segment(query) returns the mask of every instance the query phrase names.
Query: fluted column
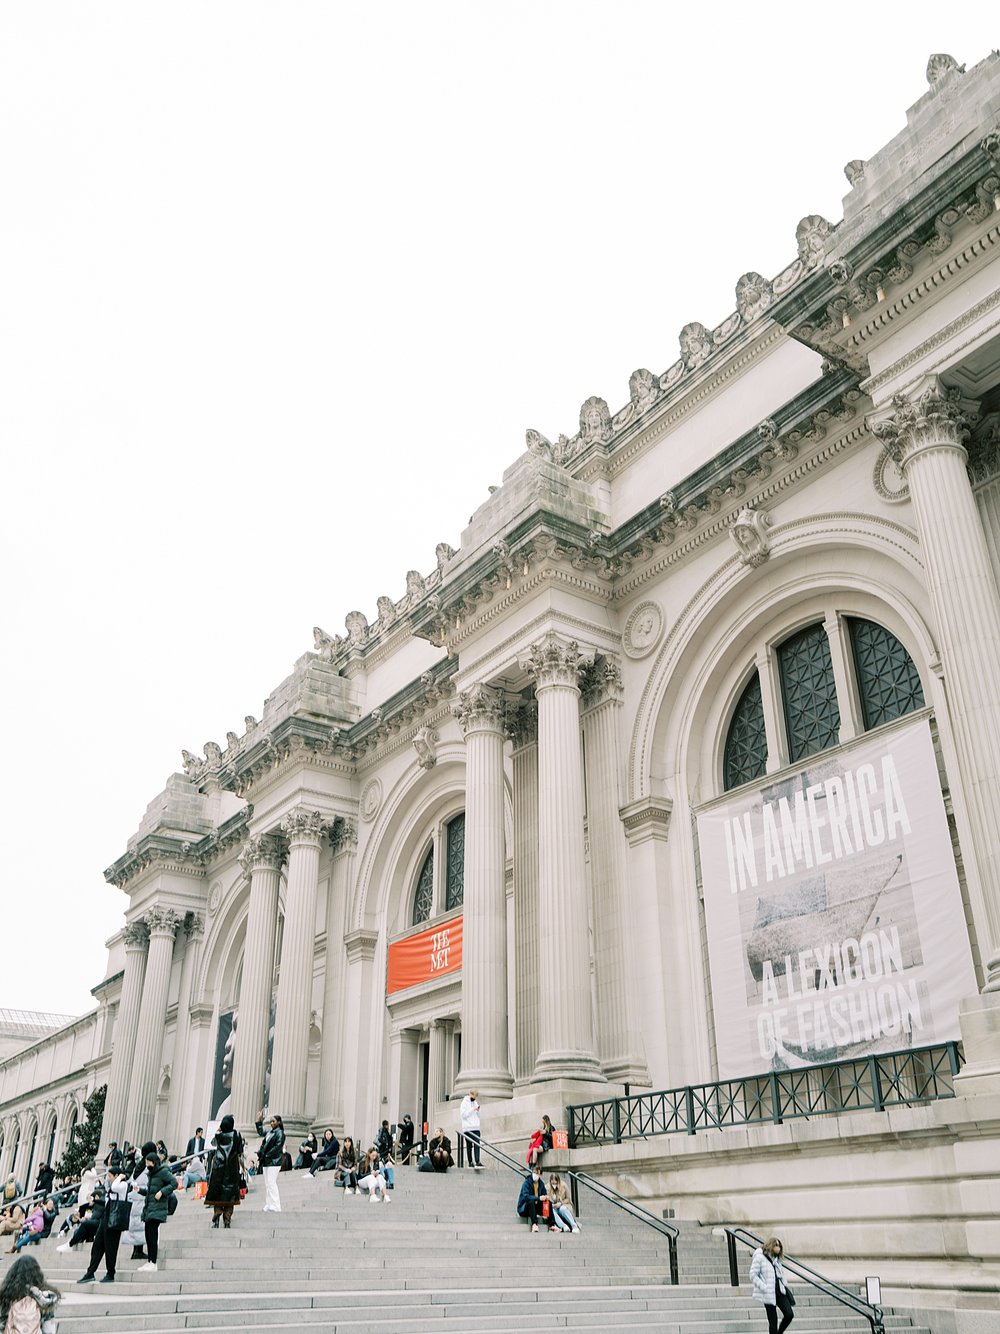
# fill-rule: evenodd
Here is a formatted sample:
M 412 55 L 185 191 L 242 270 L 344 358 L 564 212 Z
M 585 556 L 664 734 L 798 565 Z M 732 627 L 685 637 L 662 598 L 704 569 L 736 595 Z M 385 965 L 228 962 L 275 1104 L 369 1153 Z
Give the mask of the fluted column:
M 271 1108 L 278 1111 L 288 1123 L 288 1131 L 297 1133 L 306 1126 L 306 1086 L 314 969 L 316 905 L 321 842 L 330 817 L 317 811 L 300 808 L 291 812 L 281 824 L 288 840 L 288 866 L 281 967 L 278 983 L 270 1095 Z
M 131 1132 L 126 1130 L 126 1115 L 145 972 L 149 933 L 145 922 L 140 920 L 127 924 L 122 933 L 125 951 L 125 966 L 117 1018 L 114 1026 L 112 1055 L 102 1130 L 102 1141 L 105 1146 L 114 1138 L 120 1145 Z
M 576 643 L 551 633 L 533 647 L 522 663 L 534 677 L 538 710 L 539 870 L 540 1050 L 534 1077 L 601 1080 L 603 1076 L 595 1053 L 590 976 L 584 832 L 584 794 L 578 677 L 583 658 Z
M 180 919 L 177 913 L 168 908 L 153 908 L 146 913 L 145 920 L 149 930 L 149 946 L 136 1035 L 131 1084 L 126 1113 L 129 1138 L 138 1144 L 153 1133 L 153 1118 L 161 1060 L 172 956 L 176 932 Z
M 456 1091 L 477 1090 L 482 1098 L 509 1098 L 512 1089 L 507 1018 L 507 948 L 504 839 L 503 698 L 497 691 L 480 683 L 463 692 L 454 709 L 465 734 L 467 756 L 464 873 L 462 1001 L 463 1055 Z
M 895 396 L 891 415 L 873 423 L 873 431 L 891 450 L 909 485 L 936 620 L 949 709 L 971 827 L 971 846 L 963 845 L 963 856 L 975 863 L 979 876 L 970 896 L 988 992 L 1000 991 L 1000 680 L 995 666 L 1000 660 L 1000 599 L 978 510 L 967 473 L 965 443 L 976 408 L 931 376 L 912 397 Z
M 238 1015 L 238 1034 L 233 1067 L 233 1103 L 235 1120 L 240 1128 L 251 1128 L 263 1100 L 263 1095 L 277 920 L 279 873 L 283 858 L 282 844 L 275 835 L 266 834 L 250 839 L 245 845 L 240 861 L 251 878 L 248 914 Z
M 439 1105 L 444 1100 L 447 1027 L 444 1020 L 431 1020 L 429 1027 L 428 1081 L 428 1109 L 429 1133 L 432 1137 L 440 1116 Z
M 180 978 L 174 1046 L 173 1073 L 167 1129 L 167 1145 L 175 1144 L 188 1137 L 193 1129 L 189 1107 L 193 1085 L 193 1075 L 190 1046 L 192 989 L 204 935 L 204 918 L 190 911 L 184 918 L 183 927 L 185 945 Z
M 346 905 L 353 890 L 358 837 L 356 822 L 338 819 L 331 835 L 331 843 L 334 857 L 326 916 L 326 952 L 323 999 L 323 1033 L 320 1068 L 317 1118 L 331 1126 L 342 1136 L 344 1132 L 343 1083 L 344 1026 L 343 1021 L 346 979 L 345 956 Z
M 515 1024 L 515 1077 L 519 1084 L 532 1079 L 539 1050 L 538 872 L 538 774 L 537 707 L 532 699 L 521 704 L 508 718 L 509 733 L 513 743 L 513 877 Z
M 624 695 L 620 666 L 609 658 L 599 657 L 584 676 L 583 738 L 587 757 L 586 784 L 593 910 L 598 1054 L 605 1074 L 611 1081 L 632 1084 L 649 1084 L 649 1076 L 643 1052 L 635 987 L 634 919 L 627 896 L 626 842 L 619 815 L 621 778 L 618 726 Z

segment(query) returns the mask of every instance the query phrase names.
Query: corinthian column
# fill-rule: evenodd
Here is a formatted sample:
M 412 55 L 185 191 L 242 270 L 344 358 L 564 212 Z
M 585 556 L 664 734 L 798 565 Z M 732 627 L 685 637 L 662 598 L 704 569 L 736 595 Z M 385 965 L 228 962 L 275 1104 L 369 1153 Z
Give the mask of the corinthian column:
M 140 920 L 127 924 L 122 933 L 125 950 L 125 967 L 117 1019 L 113 1032 L 113 1047 L 102 1133 L 105 1145 L 113 1139 L 120 1144 L 134 1131 L 126 1125 L 125 1116 L 130 1086 L 146 964 L 146 955 L 149 933 L 145 922 Z
M 300 808 L 290 813 L 282 823 L 289 847 L 284 927 L 277 997 L 270 1097 L 271 1108 L 278 1111 L 286 1121 L 289 1134 L 306 1129 L 306 1087 L 310 1022 L 312 1006 L 317 891 L 321 842 L 330 818 L 317 811 Z
M 523 703 L 508 716 L 508 730 L 512 741 L 513 817 L 514 1000 L 515 1024 L 515 1078 L 520 1084 L 532 1079 L 539 1048 L 538 873 L 538 774 L 537 707 L 533 700 Z
M 584 793 L 578 680 L 582 657 L 577 644 L 550 633 L 534 647 L 522 663 L 534 677 L 538 709 L 539 887 L 540 1051 L 535 1069 L 535 1079 L 559 1078 L 601 1080 L 603 1076 L 595 1054 L 591 995 L 584 835 Z
M 330 837 L 334 860 L 327 905 L 326 926 L 326 951 L 323 1002 L 323 1036 L 320 1065 L 317 1117 L 343 1134 L 345 1127 L 342 1091 L 347 1075 L 343 1068 L 345 990 L 346 980 L 345 955 L 345 937 L 347 905 L 353 893 L 358 836 L 356 822 L 339 818 Z
M 279 873 L 283 858 L 282 844 L 275 835 L 266 834 L 250 839 L 244 846 L 240 862 L 251 877 L 249 904 L 238 1014 L 238 1036 L 233 1069 L 233 1098 L 234 1114 L 238 1127 L 247 1128 L 252 1126 L 263 1099 L 277 917 Z
M 129 1135 L 138 1144 L 152 1135 L 157 1082 L 161 1066 L 162 1046 L 172 958 L 176 930 L 181 919 L 176 912 L 165 908 L 152 908 L 144 917 L 149 931 L 149 947 L 136 1034 L 131 1083 L 126 1114 Z
M 1000 658 L 1000 599 L 977 506 L 967 474 L 965 442 L 976 409 L 931 376 L 911 398 L 895 396 L 891 415 L 872 424 L 875 435 L 886 443 L 908 482 L 938 629 L 939 647 L 972 840 L 963 843 L 963 856 L 979 873 L 968 878 L 975 925 L 986 976 L 984 992 L 1000 992 L 1000 681 L 996 668 Z
M 204 918 L 190 911 L 184 918 L 183 929 L 186 939 L 180 977 L 173 1059 L 174 1076 L 171 1082 L 171 1095 L 168 1120 L 168 1144 L 177 1142 L 190 1133 L 191 1112 L 187 1106 L 192 1100 L 193 1082 L 191 1034 L 191 1017 L 192 989 L 203 942 Z
M 634 982 L 636 972 L 633 945 L 636 923 L 627 898 L 626 844 L 619 814 L 621 782 L 618 725 L 624 694 L 620 666 L 611 659 L 599 657 L 584 676 L 583 738 L 587 757 L 586 783 L 593 908 L 598 1053 L 607 1078 L 615 1082 L 649 1085 L 649 1075 L 643 1055 Z
M 465 734 L 467 756 L 464 873 L 462 998 L 462 1069 L 455 1088 L 462 1093 L 474 1088 L 484 1098 L 509 1098 L 513 1084 L 510 1071 L 507 1017 L 507 955 L 504 828 L 503 701 L 498 691 L 480 683 L 463 692 L 454 710 Z

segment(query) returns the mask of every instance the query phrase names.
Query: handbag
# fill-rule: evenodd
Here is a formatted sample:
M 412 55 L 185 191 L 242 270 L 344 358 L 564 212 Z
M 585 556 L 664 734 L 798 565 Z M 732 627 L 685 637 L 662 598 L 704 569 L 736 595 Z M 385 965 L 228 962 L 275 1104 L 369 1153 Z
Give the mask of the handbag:
M 207 1191 L 207 1181 L 199 1181 L 194 1184 L 193 1193 L 193 1199 L 198 1200 L 205 1198 Z
M 167 1204 L 168 1216 L 172 1216 L 176 1211 L 178 1204 L 176 1194 L 172 1192 L 168 1197 Z
M 112 1198 L 108 1207 L 108 1217 L 107 1228 L 112 1231 L 122 1231 L 127 1230 L 129 1226 L 132 1206 L 127 1199 Z

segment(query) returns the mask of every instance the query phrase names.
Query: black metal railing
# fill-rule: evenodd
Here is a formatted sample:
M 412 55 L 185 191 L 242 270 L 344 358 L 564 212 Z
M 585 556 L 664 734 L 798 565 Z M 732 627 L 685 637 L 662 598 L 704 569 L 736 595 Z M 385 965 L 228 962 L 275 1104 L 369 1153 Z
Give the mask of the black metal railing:
M 678 1282 L 678 1265 L 677 1242 L 679 1231 L 675 1226 L 656 1216 L 623 1195 L 593 1178 L 588 1173 L 565 1170 L 559 1174 L 570 1181 L 575 1213 L 579 1214 L 579 1188 L 583 1187 L 644 1225 L 651 1227 L 667 1240 L 670 1284 L 676 1286 Z M 482 1138 L 479 1142 L 479 1149 L 490 1156 L 501 1165 L 517 1173 L 519 1179 L 524 1177 L 527 1170 L 526 1165 Z M 464 1162 L 463 1142 L 467 1137 L 460 1131 L 458 1135 L 458 1156 L 459 1166 Z
M 781 1267 L 791 1276 L 807 1284 L 821 1294 L 838 1302 L 868 1320 L 873 1334 L 884 1334 L 884 1314 L 882 1308 L 869 1302 L 855 1293 L 830 1279 L 784 1252 L 781 1257 Z M 724 1229 L 726 1235 L 731 1285 L 735 1288 L 741 1286 L 737 1254 L 737 1243 L 742 1244 L 754 1250 L 764 1245 L 764 1240 L 741 1227 Z
M 570 1148 L 590 1143 L 607 1143 L 673 1133 L 695 1134 L 704 1130 L 769 1123 L 777 1125 L 787 1120 L 911 1105 L 955 1096 L 955 1079 L 963 1060 L 958 1042 L 724 1081 L 567 1106 Z

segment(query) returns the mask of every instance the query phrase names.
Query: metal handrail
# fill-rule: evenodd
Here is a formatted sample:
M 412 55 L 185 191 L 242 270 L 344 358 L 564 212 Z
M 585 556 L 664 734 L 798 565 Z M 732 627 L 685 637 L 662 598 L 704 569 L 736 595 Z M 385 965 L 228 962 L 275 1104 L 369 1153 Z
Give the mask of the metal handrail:
M 783 1252 L 781 1259 L 781 1266 L 822 1294 L 835 1300 L 846 1306 L 854 1313 L 864 1316 L 870 1323 L 872 1334 L 885 1334 L 883 1310 L 801 1262 Z M 754 1249 L 764 1246 L 764 1240 L 742 1227 L 731 1228 L 725 1227 L 731 1284 L 735 1288 L 741 1286 L 737 1260 L 736 1243 L 739 1242 Z
M 667 1237 L 670 1277 L 670 1284 L 676 1286 L 678 1282 L 677 1240 L 680 1229 L 650 1213 L 641 1206 L 585 1173 L 568 1169 L 562 1174 L 569 1178 L 573 1186 L 574 1203 L 578 1206 L 577 1184 L 583 1186 L 647 1226 L 651 1226 L 662 1236 Z M 479 1139 L 479 1148 L 523 1178 L 526 1166 L 486 1140 Z M 466 1132 L 459 1131 L 458 1138 L 459 1144 L 468 1139 Z

